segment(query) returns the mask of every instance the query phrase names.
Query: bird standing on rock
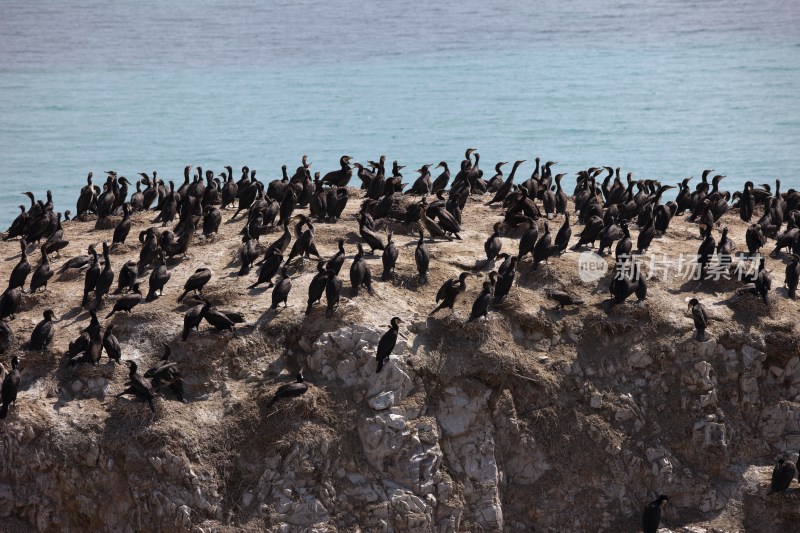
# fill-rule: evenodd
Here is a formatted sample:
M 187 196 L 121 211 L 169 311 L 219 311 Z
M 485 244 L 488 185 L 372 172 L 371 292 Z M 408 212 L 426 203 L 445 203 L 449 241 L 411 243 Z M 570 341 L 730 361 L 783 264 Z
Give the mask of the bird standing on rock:
M 772 473 L 770 488 L 768 492 L 768 496 L 777 492 L 782 492 L 788 489 L 797 472 L 796 466 L 782 457 L 775 466 Z
M 644 510 L 642 518 L 642 529 L 643 533 L 657 533 L 660 523 L 662 509 L 669 502 L 669 497 L 662 494 L 656 499 L 647 504 Z
M 12 369 L 5 377 L 2 383 L 2 387 L 0 391 L 0 399 L 2 403 L 0 406 L 0 419 L 6 418 L 10 405 L 15 404 L 20 380 L 20 373 L 18 369 L 18 365 L 19 361 L 18 356 L 14 355 L 11 360 Z
M 384 365 L 389 360 L 390 355 L 396 344 L 397 338 L 399 334 L 399 324 L 404 322 L 398 317 L 392 317 L 389 330 L 382 336 L 378 344 L 376 356 L 377 364 L 376 373 L 380 373 Z

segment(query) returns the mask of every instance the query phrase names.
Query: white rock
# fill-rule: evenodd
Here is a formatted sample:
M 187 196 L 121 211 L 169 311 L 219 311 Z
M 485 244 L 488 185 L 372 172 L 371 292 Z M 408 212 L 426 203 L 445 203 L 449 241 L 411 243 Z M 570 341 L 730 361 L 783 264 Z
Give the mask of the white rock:
M 395 399 L 394 392 L 388 391 L 377 395 L 373 397 L 368 400 L 368 405 L 375 410 L 379 411 L 387 409 L 394 405 Z
M 595 392 L 591 395 L 590 402 L 590 407 L 595 409 L 599 409 L 602 408 L 603 404 L 603 399 L 601 394 Z

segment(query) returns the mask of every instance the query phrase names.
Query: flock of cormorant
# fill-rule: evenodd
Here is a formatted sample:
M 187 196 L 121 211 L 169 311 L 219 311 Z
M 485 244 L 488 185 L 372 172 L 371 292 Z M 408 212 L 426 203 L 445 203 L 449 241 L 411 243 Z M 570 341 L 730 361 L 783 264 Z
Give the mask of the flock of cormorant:
M 109 170 L 101 186 L 94 184 L 91 171 L 78 195 L 75 217 L 82 220 L 97 218 L 97 228 L 113 228 L 110 244 L 102 241 L 102 253 L 90 245 L 86 254 L 68 258 L 57 272 L 79 269 L 85 271 L 82 307 L 89 307 L 90 320 L 65 354 L 65 365 L 98 364 L 104 349 L 110 359 L 121 364 L 122 352 L 111 323 L 104 331 L 96 314 L 109 294 L 118 295 L 106 319 L 162 297 L 172 277 L 166 261 L 186 257 L 196 237 L 212 239 L 227 212 L 234 211 L 228 222 L 242 218 L 239 276 L 247 276 L 255 265 L 259 273 L 250 287 L 272 287 L 271 310 L 286 305 L 293 284 L 286 267 L 298 260 L 316 259 L 317 271 L 308 286 L 306 316 L 325 298 L 327 318 L 335 314 L 344 287 L 340 274 L 347 256 L 344 238 L 338 239 L 338 250 L 332 257 L 322 257 L 315 244 L 315 223 L 336 224 L 350 200 L 363 193 L 357 217 L 360 241 L 348 271 L 353 298 L 363 289 L 373 294 L 373 276 L 365 257 L 381 252 L 381 282 L 394 281 L 399 252 L 390 230 L 384 240 L 375 223 L 382 219 L 408 227 L 414 225 L 419 236 L 414 251 L 418 285 L 426 285 L 432 264 L 429 244 L 461 239 L 463 211 L 473 202 L 491 194 L 488 206 L 501 206 L 501 214 L 484 243 L 485 265 L 492 268 L 472 306 L 467 323 L 483 317 L 512 291 L 519 267 L 529 258 L 531 272 L 567 250 L 573 235 L 572 214 L 580 230 L 571 249 L 596 246 L 599 254 L 613 251 L 616 266 L 609 285 L 609 306 L 620 305 L 633 295 L 641 303 L 647 298 L 647 284 L 634 257 L 647 251 L 654 238 L 668 232 L 671 220 L 678 215 L 698 225 L 701 284 L 712 261 L 731 269 L 737 248 L 724 226 L 716 240 L 722 217 L 733 207 L 748 225 L 742 256 L 754 257 L 772 237 L 776 241 L 771 258 L 790 250 L 785 279 L 789 297 L 795 298 L 800 272 L 800 192 L 751 182 L 733 193 L 720 189 L 724 176 L 703 170 L 699 184 L 692 188 L 688 177 L 674 187 L 652 179 L 621 178 L 619 167 L 594 167 L 579 171 L 571 195 L 562 186 L 563 173 L 553 174 L 556 162 L 537 159 L 531 176 L 521 181 L 516 176 L 524 160 L 515 161 L 507 177 L 502 170 L 507 161 L 497 163 L 492 176 L 485 180 L 478 151 L 469 148 L 454 177 L 445 161 L 436 164 L 442 173 L 433 178 L 430 164 L 422 165 L 414 182 L 407 188 L 397 160 L 387 172 L 385 155 L 361 165 L 342 155 L 339 168 L 320 177 L 306 155 L 291 176 L 284 164 L 281 178 L 265 183 L 256 178 L 256 170 L 244 166 L 237 180 L 230 165 L 222 173 L 185 166 L 182 185 L 142 172 L 135 184 Z M 5 233 L 4 240 L 19 239 L 21 255 L 0 298 L 0 350 L 9 348 L 13 334 L 7 322 L 18 311 L 29 275 L 28 294 L 46 288 L 55 273 L 49 258 L 69 245 L 63 222 L 70 220 L 71 211 L 57 212 L 49 190 L 44 201 L 25 191 L 29 201 Z M 203 289 L 213 276 L 209 268 L 199 268 L 185 281 L 179 302 L 192 292 L 197 303 L 184 313 L 182 341 L 205 320 L 216 330 L 232 330 L 246 319 L 239 311 L 218 309 L 203 297 Z M 169 390 L 183 402 L 182 376 L 166 345 L 164 359 L 141 376 L 135 362 L 128 359 L 129 381 L 124 392 L 153 404 L 155 393 Z M 155 212 L 154 224 L 138 234 L 139 258 L 114 269 L 111 251 L 128 240 L 134 212 Z M 767 306 L 772 283 L 762 255 L 754 272 L 743 279 L 737 293 L 758 295 Z M 439 288 L 431 315 L 454 306 L 474 272 L 465 271 Z M 56 314 L 46 308 L 26 347 L 30 350 L 46 350 L 54 339 Z M 395 316 L 377 346 L 377 372 L 381 371 L 395 345 L 402 320 Z M 15 401 L 19 381 L 18 356 L 12 356 L 12 369 L 2 381 L 2 419 Z M 688 301 L 698 340 L 705 340 L 708 312 L 696 297 Z M 549 289 L 544 294 L 560 308 L 583 305 L 583 299 L 569 291 Z M 269 405 L 281 398 L 301 395 L 309 389 L 300 371 L 296 380 L 279 388 Z M 507 228 L 520 228 L 517 254 L 503 253 L 501 234 Z M 644 524 L 656 524 L 665 495 L 647 506 Z M 34 269 L 27 256 L 32 247 L 40 249 L 40 260 Z M 277 229 L 278 237 L 265 248 L 258 241 Z M 665 191 L 678 188 L 676 200 L 661 202 Z M 559 215 L 564 219 L 553 238 L 550 223 Z M 348 188 L 354 173 L 360 183 L 360 194 Z M 753 223 L 757 206 L 763 206 L 763 214 Z M 144 296 L 140 284 L 147 278 L 148 290 Z M 635 243 L 630 229 L 639 228 Z

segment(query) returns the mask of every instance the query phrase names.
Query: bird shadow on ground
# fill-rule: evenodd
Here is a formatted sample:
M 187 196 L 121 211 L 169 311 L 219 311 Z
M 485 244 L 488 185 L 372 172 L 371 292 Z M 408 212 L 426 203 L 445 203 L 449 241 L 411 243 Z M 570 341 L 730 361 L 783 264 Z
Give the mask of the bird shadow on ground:
M 65 313 L 62 313 L 57 322 L 64 322 L 73 319 L 68 325 L 72 325 L 78 322 L 86 319 L 90 316 L 88 311 L 83 308 L 77 305 Z
M 265 283 L 253 288 L 248 288 L 246 293 L 250 296 L 256 296 L 261 295 L 267 292 L 274 287 L 274 283 L 265 282 Z
M 574 306 L 571 308 L 560 309 L 558 305 L 554 307 L 547 307 L 542 305 L 540 309 L 545 314 L 547 318 L 553 321 L 559 321 L 569 316 L 572 316 L 580 314 L 580 306 Z
M 20 257 L 21 259 L 21 252 L 9 257 L 8 257 L 4 260 L 7 262 L 11 262 L 19 259 Z
M 355 245 L 358 243 L 363 243 L 360 234 L 354 231 L 347 232 L 342 238 L 344 238 L 346 244 Z

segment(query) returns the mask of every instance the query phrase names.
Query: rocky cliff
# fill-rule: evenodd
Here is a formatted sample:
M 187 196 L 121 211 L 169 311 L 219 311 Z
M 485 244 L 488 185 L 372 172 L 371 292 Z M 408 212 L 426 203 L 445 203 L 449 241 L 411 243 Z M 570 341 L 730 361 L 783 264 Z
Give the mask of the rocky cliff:
M 375 294 L 346 298 L 330 320 L 318 305 L 309 317 L 303 314 L 313 263 L 295 263 L 288 309 L 269 311 L 269 291 L 246 289 L 256 276 L 236 277 L 240 221 L 224 225 L 219 235 L 206 241 L 198 237 L 187 258 L 169 264 L 173 276 L 162 298 L 101 323 L 113 323 L 126 358 L 146 369 L 160 357 L 163 343 L 168 343 L 184 377 L 188 404 L 159 397 L 154 415 L 144 403 L 119 398 L 128 371 L 103 357 L 101 364 L 72 369 L 60 363 L 68 344 L 88 322 L 88 313 L 79 308 L 83 274 L 66 272 L 53 278 L 47 291 L 24 296 L 22 311 L 9 323 L 17 341 L 1 358 L 20 353 L 22 384 L 17 404 L 0 426 L 0 514 L 6 531 L 390 531 L 401 532 L 512 531 L 635 531 L 643 505 L 661 492 L 672 496 L 661 524 L 674 531 L 796 531 L 800 510 L 800 490 L 767 497 L 766 490 L 775 457 L 785 453 L 794 461 L 800 448 L 800 350 L 797 343 L 797 304 L 775 289 L 768 308 L 755 296 L 734 297 L 735 281 L 651 280 L 645 304 L 605 305 L 610 275 L 593 282 L 580 281 L 576 252 L 569 252 L 532 272 L 524 261 L 509 297 L 484 319 L 464 324 L 481 282 L 472 282 L 453 313 L 428 316 L 440 283 L 466 269 L 486 274 L 482 245 L 500 211 L 475 203 L 466 209 L 464 240 L 432 244 L 431 283 L 419 286 L 414 270 L 414 227 L 392 226 L 401 255 L 394 281 L 375 281 Z M 209 266 L 215 274 L 204 294 L 216 305 L 242 311 L 248 320 L 232 334 L 211 331 L 206 323 L 184 343 L 179 340 L 183 314 L 195 302 L 175 302 L 184 281 L 199 266 Z M 332 255 L 339 235 L 348 240 L 344 279 L 359 235 L 349 215 L 338 224 L 317 224 L 316 239 L 322 255 Z M 653 243 L 650 254 L 697 251 L 697 227 L 676 219 L 667 235 Z M 63 257 L 85 253 L 86 246 L 111 238 L 90 219 L 64 224 L 70 244 Z M 47 306 L 59 316 L 54 346 L 43 354 L 21 348 Z M 385 370 L 376 375 L 375 345 L 394 314 L 407 323 Z M 694 294 L 709 307 L 713 319 L 705 342 L 696 342 L 685 300 Z M 279 384 L 290 380 L 303 367 L 311 390 L 301 397 L 266 406 Z M 137 232 L 149 226 L 151 215 L 138 213 L 129 242 L 111 253 L 114 269 L 138 257 Z M 583 306 L 560 311 L 544 296 L 546 288 L 567 288 L 586 299 Z M 19 254 L 17 243 L 3 242 L 0 279 L 6 279 Z M 745 227 L 729 213 L 725 218 L 734 240 L 743 244 Z M 778 287 L 783 281 L 783 261 L 768 261 Z M 504 236 L 504 251 L 516 253 L 517 239 L 511 232 Z M 380 257 L 370 257 L 374 278 L 380 277 Z M 348 215 L 358 210 L 351 198 Z

